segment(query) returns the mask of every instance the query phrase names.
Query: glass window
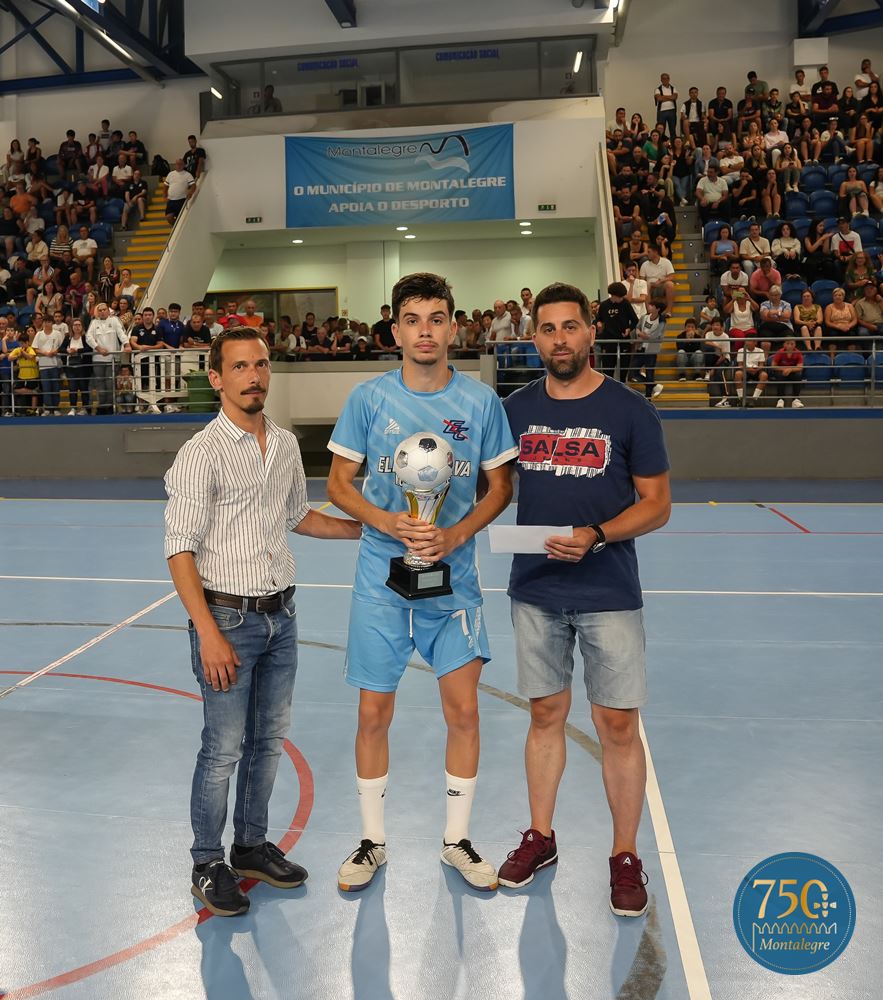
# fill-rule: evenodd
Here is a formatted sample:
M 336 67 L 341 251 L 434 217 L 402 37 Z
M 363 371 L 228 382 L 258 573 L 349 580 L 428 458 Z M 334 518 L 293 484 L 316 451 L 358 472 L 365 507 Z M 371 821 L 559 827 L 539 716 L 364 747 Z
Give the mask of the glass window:
M 350 107 L 366 107 L 398 103 L 396 80 L 396 60 L 394 52 L 369 52 L 365 53 L 350 53 L 332 56 L 300 56 L 293 58 L 267 61 L 265 65 L 266 82 L 274 85 L 276 95 L 286 112 L 332 111 Z
M 538 95 L 537 47 L 535 41 L 521 42 L 451 46 L 400 51 L 401 78 L 401 103 L 408 104 L 505 99 L 530 99 Z
M 592 93 L 590 74 L 594 66 L 594 40 L 590 38 L 546 40 L 540 43 L 541 81 L 541 96 L 546 98 L 572 96 L 584 96 Z

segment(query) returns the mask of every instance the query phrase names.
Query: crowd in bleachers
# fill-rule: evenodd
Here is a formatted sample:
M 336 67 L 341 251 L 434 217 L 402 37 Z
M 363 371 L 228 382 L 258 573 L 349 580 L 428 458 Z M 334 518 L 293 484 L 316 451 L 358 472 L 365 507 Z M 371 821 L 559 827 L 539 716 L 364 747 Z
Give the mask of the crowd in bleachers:
M 650 300 L 659 299 L 664 320 L 671 311 L 675 269 L 659 265 L 671 257 L 671 245 L 677 237 L 677 207 L 696 205 L 709 262 L 714 305 L 721 322 L 717 332 L 712 317 L 695 316 L 691 339 L 703 338 L 703 365 L 698 365 L 699 349 L 688 343 L 686 329 L 678 341 L 678 380 L 686 381 L 689 372 L 710 384 L 711 401 L 725 407 L 732 396 L 745 396 L 748 381 L 756 382 L 753 394 L 761 396 L 770 377 L 796 385 L 793 369 L 797 360 L 801 381 L 864 383 L 868 378 L 879 378 L 874 349 L 883 332 L 883 98 L 870 59 L 864 59 L 853 81 L 840 88 L 823 65 L 811 86 L 797 69 L 786 102 L 779 90 L 749 71 L 743 93 L 735 105 L 722 86 L 707 104 L 694 86 L 684 95 L 664 72 L 652 97 L 656 109 L 650 126 L 637 114 L 618 107 L 607 131 L 607 156 L 622 271 L 626 300 L 636 317 L 625 338 L 640 352 L 637 326 Z M 787 343 L 793 350 L 786 364 L 774 360 Z M 629 360 L 619 366 L 622 379 L 636 366 Z M 747 361 L 751 354 L 756 363 L 763 353 L 763 365 L 755 372 Z M 794 407 L 800 399 L 789 390 Z

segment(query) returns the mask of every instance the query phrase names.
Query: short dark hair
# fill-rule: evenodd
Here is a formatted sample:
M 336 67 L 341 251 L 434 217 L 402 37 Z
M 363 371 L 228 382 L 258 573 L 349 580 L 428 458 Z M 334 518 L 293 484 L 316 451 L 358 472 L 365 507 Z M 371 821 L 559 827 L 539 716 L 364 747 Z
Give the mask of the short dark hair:
M 393 319 L 397 324 L 402 304 L 412 299 L 426 300 L 439 299 L 447 302 L 449 317 L 453 317 L 455 305 L 451 288 L 447 281 L 444 277 L 428 272 L 418 272 L 403 277 L 394 285 L 391 298 Z
M 627 289 L 624 283 L 620 282 L 614 282 L 609 284 L 607 290 L 609 295 L 614 295 L 624 297 L 627 295 Z
M 203 300 L 197 300 L 192 303 L 191 308 L 205 307 L 205 304 Z
M 168 306 L 168 310 L 176 309 L 180 311 L 182 307 L 179 303 L 175 302 L 171 302 Z
M 209 369 L 220 374 L 222 366 L 223 345 L 228 342 L 239 342 L 251 340 L 256 340 L 266 344 L 266 342 L 258 329 L 246 326 L 230 327 L 221 333 L 212 341 L 209 353 Z
M 187 136 L 188 141 L 191 139 L 196 139 L 196 136 L 192 134 Z
M 153 314 L 155 313 L 155 310 L 150 305 L 143 307 L 142 311 L 141 309 L 142 314 L 149 312 Z
M 535 327 L 537 329 L 539 309 L 544 305 L 562 302 L 571 302 L 578 305 L 583 320 L 588 324 L 592 325 L 591 307 L 587 295 L 574 285 L 559 282 L 546 286 L 535 297 L 531 315 Z M 622 295 L 626 294 L 625 286 L 620 283 L 613 284 L 619 284 L 622 289 Z

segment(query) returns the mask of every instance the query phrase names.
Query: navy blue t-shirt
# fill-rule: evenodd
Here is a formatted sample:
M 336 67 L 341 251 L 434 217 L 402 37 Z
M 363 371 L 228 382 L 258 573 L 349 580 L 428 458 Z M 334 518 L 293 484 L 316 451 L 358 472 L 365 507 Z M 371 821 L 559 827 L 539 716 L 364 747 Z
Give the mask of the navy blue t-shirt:
M 644 397 L 609 377 L 588 396 L 572 400 L 551 399 L 547 394 L 544 377 L 525 386 L 505 399 L 504 407 L 520 452 L 517 461 L 519 484 L 517 524 L 585 526 L 608 521 L 636 502 L 632 476 L 646 477 L 664 473 L 669 467 L 661 423 L 655 408 Z M 578 564 L 552 560 L 544 554 L 514 555 L 508 592 L 514 599 L 544 608 L 588 612 L 639 609 L 643 605 L 634 540 L 609 543 L 599 554 L 588 553 Z

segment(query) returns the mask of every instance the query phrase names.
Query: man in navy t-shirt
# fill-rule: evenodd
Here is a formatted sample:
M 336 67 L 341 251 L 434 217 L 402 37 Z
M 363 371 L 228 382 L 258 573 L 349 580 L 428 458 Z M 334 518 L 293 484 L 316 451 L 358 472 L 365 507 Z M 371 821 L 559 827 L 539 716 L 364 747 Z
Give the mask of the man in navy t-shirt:
M 541 290 L 533 302 L 534 342 L 548 373 L 506 398 L 505 408 L 519 451 L 518 524 L 573 525 L 573 535 L 547 537 L 544 554 L 514 556 L 509 587 L 516 640 L 519 691 L 531 703 L 531 723 L 526 746 L 526 767 L 532 819 L 520 845 L 498 871 L 501 885 L 524 886 L 537 870 L 558 860 L 552 820 L 556 796 L 565 763 L 565 724 L 570 706 L 574 642 L 579 639 L 587 691 L 603 752 L 602 771 L 613 819 L 613 847 L 610 858 L 611 910 L 621 916 L 640 916 L 647 908 L 647 894 L 636 842 L 646 779 L 645 756 L 639 733 L 639 708 L 646 700 L 642 601 L 634 539 L 665 524 L 670 514 L 669 466 L 659 417 L 651 403 L 620 383 L 592 369 L 589 360 L 594 338 L 589 301 L 577 287 L 558 283 Z

